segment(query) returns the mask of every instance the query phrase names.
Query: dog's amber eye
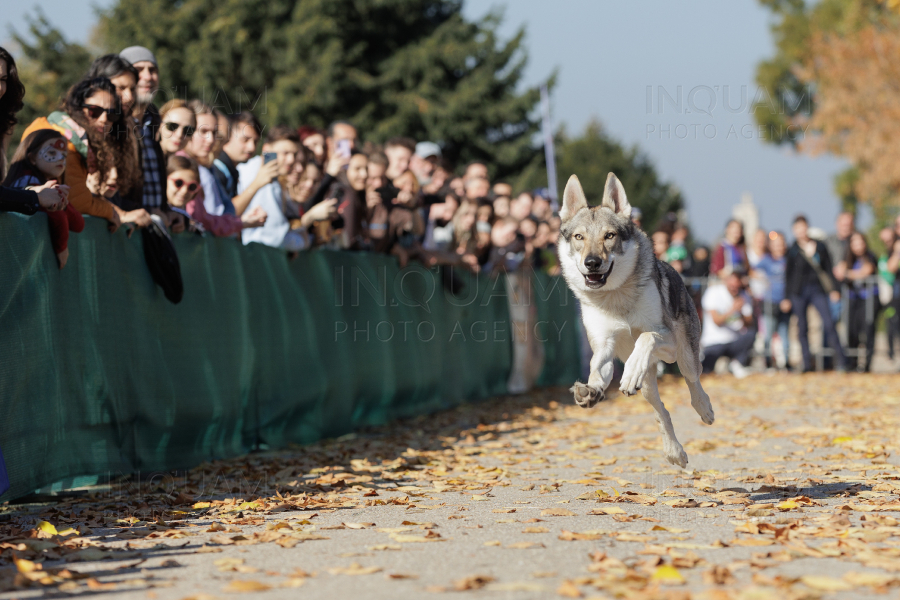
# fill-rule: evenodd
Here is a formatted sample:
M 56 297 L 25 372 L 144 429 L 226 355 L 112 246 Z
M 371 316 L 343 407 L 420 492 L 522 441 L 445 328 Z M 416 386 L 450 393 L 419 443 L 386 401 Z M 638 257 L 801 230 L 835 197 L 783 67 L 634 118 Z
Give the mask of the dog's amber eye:
M 611 239 L 615 237 L 616 236 L 615 232 L 610 232 L 605 235 L 606 239 Z
M 583 239 L 583 235 L 581 234 L 575 234 L 573 237 L 577 240 L 581 240 Z

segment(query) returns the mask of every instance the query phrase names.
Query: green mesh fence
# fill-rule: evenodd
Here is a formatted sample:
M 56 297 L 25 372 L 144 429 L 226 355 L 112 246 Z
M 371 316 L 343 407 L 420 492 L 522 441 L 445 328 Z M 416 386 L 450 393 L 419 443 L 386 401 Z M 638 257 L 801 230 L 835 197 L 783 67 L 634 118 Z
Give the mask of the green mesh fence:
M 437 273 L 414 265 L 400 272 L 393 259 L 382 255 L 315 251 L 290 260 L 280 251 L 257 245 L 242 247 L 238 241 L 188 235 L 175 236 L 185 287 L 183 302 L 172 306 L 153 283 L 144 262 L 141 235 L 108 234 L 104 222 L 88 217 L 85 233 L 71 236 L 69 266 L 59 272 L 49 242 L 46 217 L 0 214 L 0 446 L 5 456 L 12 488 L 0 500 L 9 500 L 56 482 L 75 486 L 83 476 L 190 468 L 205 460 L 241 455 L 263 444 L 271 448 L 343 434 L 359 427 L 452 407 L 460 402 L 504 393 L 511 363 L 509 310 L 503 281 L 457 273 L 466 286 L 456 297 L 445 292 Z M 562 283 L 539 274 L 534 281 L 538 318 L 555 324 L 538 324 L 546 359 L 540 384 L 570 384 L 579 374 L 574 303 Z

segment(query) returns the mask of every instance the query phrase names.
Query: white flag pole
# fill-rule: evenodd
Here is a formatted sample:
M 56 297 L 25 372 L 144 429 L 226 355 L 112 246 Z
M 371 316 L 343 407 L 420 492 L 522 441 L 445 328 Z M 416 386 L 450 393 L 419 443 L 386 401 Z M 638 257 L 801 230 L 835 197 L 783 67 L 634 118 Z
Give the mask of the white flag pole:
M 557 181 L 557 177 L 552 123 L 551 120 L 549 94 L 546 83 L 540 87 L 541 94 L 542 116 L 542 131 L 544 140 L 545 158 L 547 170 L 547 174 L 548 188 L 554 210 L 558 208 Z

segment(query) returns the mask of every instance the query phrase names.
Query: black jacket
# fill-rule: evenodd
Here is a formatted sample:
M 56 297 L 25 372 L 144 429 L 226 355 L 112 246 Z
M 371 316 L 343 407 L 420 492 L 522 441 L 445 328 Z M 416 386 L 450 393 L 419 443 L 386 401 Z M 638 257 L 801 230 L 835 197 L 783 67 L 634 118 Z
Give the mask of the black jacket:
M 0 211 L 16 212 L 28 215 L 33 215 L 38 211 L 39 207 L 38 195 L 35 191 L 17 189 L 0 186 Z
M 787 257 L 785 277 L 785 297 L 789 299 L 798 296 L 806 286 L 813 285 L 823 294 L 828 293 L 823 288 L 816 270 L 811 266 L 797 242 L 795 241 L 787 253 Z M 832 268 L 832 261 L 826 246 L 823 242 L 816 240 L 816 251 L 811 260 L 818 263 L 821 269 L 827 276 L 832 285 L 831 290 L 838 290 L 838 284 L 833 275 Z

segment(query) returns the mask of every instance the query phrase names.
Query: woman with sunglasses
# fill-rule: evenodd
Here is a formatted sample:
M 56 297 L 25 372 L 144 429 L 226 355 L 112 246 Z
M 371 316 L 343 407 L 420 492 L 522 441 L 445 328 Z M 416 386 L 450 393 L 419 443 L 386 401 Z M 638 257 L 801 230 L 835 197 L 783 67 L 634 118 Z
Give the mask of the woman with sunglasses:
M 170 156 L 184 150 L 194 133 L 196 126 L 196 120 L 193 110 L 189 108 L 184 100 L 174 99 L 164 104 L 160 110 L 161 125 L 159 129 L 159 143 L 166 157 Z
M 61 110 L 36 120 L 23 132 L 23 138 L 40 129 L 54 129 L 62 133 L 68 141 L 68 149 L 65 182 L 70 188 L 69 203 L 83 214 L 105 218 L 110 222 L 109 230 L 114 231 L 123 223 L 134 223 L 140 226 L 149 225 L 149 215 L 142 209 L 128 211 L 120 208 L 101 195 L 99 190 L 88 187 L 88 174 L 99 171 L 100 177 L 92 176 L 93 180 L 106 181 L 114 168 L 117 172 L 117 183 L 119 190 L 129 191 L 140 188 L 141 172 L 137 165 L 137 148 L 121 109 L 115 86 L 105 77 L 81 80 L 70 89 Z
M 139 129 L 130 115 L 135 103 L 135 88 L 137 84 L 138 76 L 136 69 L 129 63 L 116 54 L 108 54 L 95 59 L 90 68 L 86 78 L 106 77 L 114 85 L 122 110 L 122 119 L 125 126 L 122 147 L 133 147 L 134 151 L 118 152 L 115 157 L 115 168 L 104 174 L 106 179 L 101 181 L 99 172 L 88 178 L 88 186 L 93 193 L 102 195 L 124 211 L 143 211 L 134 213 L 132 221 L 149 225 L 149 214 L 143 206 L 143 174 L 139 143 L 135 132 Z M 114 181 L 114 189 L 110 190 L 108 185 L 110 181 Z M 119 173 L 126 176 L 120 181 Z M 122 187 L 122 181 L 126 182 L 126 187 Z
M 201 189 L 199 172 L 197 163 L 183 154 L 171 155 L 167 162 L 167 196 L 169 205 L 173 210 L 182 211 L 193 220 L 215 236 L 228 237 L 238 234 L 244 229 L 263 226 L 267 216 L 264 210 L 258 207 L 248 210 L 240 217 L 233 215 L 212 215 L 205 210 L 204 202 L 197 196 Z

